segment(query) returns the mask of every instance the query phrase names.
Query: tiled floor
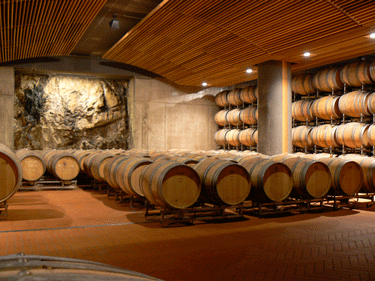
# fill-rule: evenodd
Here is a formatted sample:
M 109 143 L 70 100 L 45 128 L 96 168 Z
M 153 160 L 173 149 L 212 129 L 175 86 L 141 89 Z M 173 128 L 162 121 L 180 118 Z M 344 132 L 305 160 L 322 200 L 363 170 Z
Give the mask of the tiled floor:
M 167 280 L 375 280 L 375 208 L 364 210 L 344 210 L 262 218 L 246 215 L 244 219 L 235 219 L 208 223 L 198 222 L 191 226 L 161 228 L 159 223 L 147 222 L 144 216 L 144 210 L 131 209 L 127 204 L 116 204 L 114 198 L 97 191 L 76 189 L 61 191 L 18 192 L 9 201 L 9 218 L 0 222 L 0 255 L 7 255 L 21 252 L 28 254 L 69 257 L 96 261 L 136 271 Z

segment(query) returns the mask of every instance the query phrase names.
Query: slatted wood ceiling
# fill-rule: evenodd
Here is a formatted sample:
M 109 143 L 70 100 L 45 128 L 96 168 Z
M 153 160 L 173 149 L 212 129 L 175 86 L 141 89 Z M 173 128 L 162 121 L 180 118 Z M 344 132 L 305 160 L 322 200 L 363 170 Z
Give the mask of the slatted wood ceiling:
M 36 57 L 69 55 L 91 22 L 107 0 L 0 0 L 0 63 Z
M 251 80 L 257 77 L 256 71 L 251 74 L 244 73 L 247 68 L 272 59 L 289 61 L 294 63 L 292 70 L 297 71 L 375 52 L 375 41 L 369 38 L 368 34 L 375 31 L 375 1 L 346 0 L 296 1 L 269 1 L 212 0 L 208 1 L 186 0 L 165 0 L 129 32 L 103 56 L 104 58 L 141 67 L 158 74 L 178 84 L 184 85 L 199 86 L 205 80 L 209 86 L 226 86 Z M 301 55 L 306 49 L 313 55 L 307 59 Z

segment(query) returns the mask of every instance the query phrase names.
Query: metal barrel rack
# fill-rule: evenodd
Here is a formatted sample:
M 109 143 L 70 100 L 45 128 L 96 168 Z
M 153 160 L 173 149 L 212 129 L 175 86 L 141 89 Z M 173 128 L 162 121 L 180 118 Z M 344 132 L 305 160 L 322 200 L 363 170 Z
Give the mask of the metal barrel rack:
M 35 190 L 41 190 L 60 189 L 58 190 L 65 189 L 75 189 L 78 187 L 77 184 L 77 180 L 65 181 L 55 179 L 51 178 L 41 178 L 40 180 L 33 182 L 26 181 L 22 181 L 22 184 L 19 189 L 20 191 Z
M 194 224 L 194 222 L 198 220 L 201 221 L 222 219 L 231 218 L 239 218 L 243 216 L 242 209 L 242 204 L 234 206 L 217 206 L 205 204 L 199 206 L 195 206 L 183 209 L 174 209 L 161 207 L 157 207 L 148 203 L 146 205 L 145 217 L 147 221 L 152 222 L 160 222 L 162 227 L 167 227 L 173 224 L 181 223 L 189 225 Z M 232 209 L 236 209 L 240 211 L 238 212 L 232 211 Z
M 298 199 L 290 198 L 284 201 L 276 202 L 260 202 L 246 201 L 244 202 L 242 212 L 250 212 L 259 216 L 285 213 L 296 212 L 303 213 L 301 212 L 316 211 L 322 211 L 324 208 L 324 198 L 316 199 Z
M 375 193 L 359 193 L 351 196 L 335 195 L 327 195 L 326 201 L 327 205 L 331 206 L 334 210 L 337 210 L 343 208 L 348 208 L 352 209 L 358 207 L 359 205 L 363 205 L 367 208 L 370 207 L 375 204 L 375 199 L 374 201 Z M 362 202 L 359 201 L 361 200 Z

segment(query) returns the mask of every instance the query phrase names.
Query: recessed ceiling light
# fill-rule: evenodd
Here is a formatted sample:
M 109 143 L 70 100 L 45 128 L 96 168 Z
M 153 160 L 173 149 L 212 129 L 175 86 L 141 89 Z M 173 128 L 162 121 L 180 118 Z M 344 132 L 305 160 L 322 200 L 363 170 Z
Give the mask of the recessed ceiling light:
M 304 57 L 309 57 L 311 55 L 310 52 L 306 52 L 304 53 L 303 54 Z
M 202 84 L 203 87 L 206 87 L 207 85 L 206 81 L 205 83 L 204 81 Z
M 372 39 L 375 39 L 375 33 L 372 33 L 368 36 Z
M 253 71 L 253 70 L 249 68 L 250 69 L 246 69 L 246 73 L 252 73 Z

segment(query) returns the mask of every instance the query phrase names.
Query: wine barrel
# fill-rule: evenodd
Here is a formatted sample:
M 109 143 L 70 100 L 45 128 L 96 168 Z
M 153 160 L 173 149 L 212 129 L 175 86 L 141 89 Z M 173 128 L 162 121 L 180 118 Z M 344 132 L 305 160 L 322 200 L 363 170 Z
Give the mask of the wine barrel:
M 293 186 L 296 193 L 304 198 L 322 198 L 328 193 L 331 186 L 331 176 L 330 171 L 326 164 L 320 162 L 305 158 L 297 157 L 289 157 L 280 161 L 289 167 L 293 175 Z
M 341 118 L 343 114 L 341 112 L 339 109 L 339 104 L 340 96 L 326 96 L 315 100 L 314 101 L 311 107 L 311 112 L 314 117 L 318 117 L 318 118 L 326 120 L 337 119 Z
M 363 173 L 361 168 L 359 164 L 353 161 L 347 160 L 342 158 L 334 157 L 327 157 L 325 158 L 319 158 L 319 162 L 325 163 L 328 167 L 331 173 L 331 186 L 335 194 L 342 195 L 347 195 L 351 196 L 359 192 L 362 186 L 363 180 Z
M 226 142 L 231 145 L 234 146 L 240 146 L 241 144 L 239 138 L 240 130 L 236 129 L 233 129 L 228 131 L 225 137 L 226 137 Z
M 312 128 L 307 126 L 299 126 L 292 129 L 292 144 L 295 146 L 302 147 L 302 148 L 306 147 L 310 147 L 314 144 L 312 144 L 311 133 Z
M 345 159 L 353 161 L 359 164 L 362 170 L 363 176 L 363 184 L 361 190 L 362 192 L 371 193 L 375 192 L 375 159 L 374 157 L 370 157 L 358 155 L 349 155 L 349 154 L 344 156 Z
M 302 95 L 308 95 L 314 93 L 315 93 L 316 89 L 313 83 L 313 75 L 304 73 L 293 77 L 292 82 L 292 92 Z
M 240 120 L 244 123 L 250 125 L 257 124 L 258 116 L 258 111 L 256 107 L 254 106 L 248 106 L 248 107 L 240 111 Z
M 229 92 L 228 90 L 224 90 L 226 91 L 222 91 L 218 93 L 215 97 L 215 102 L 217 105 L 221 107 L 225 107 L 229 106 L 229 103 L 227 99 L 227 96 Z
M 336 139 L 339 144 L 342 145 L 352 148 L 358 148 L 362 146 L 369 146 L 368 131 L 370 125 L 362 123 L 352 122 L 351 123 L 343 124 L 337 126 L 336 133 Z
M 240 118 L 240 114 L 241 110 L 237 108 L 236 109 L 230 110 L 227 114 L 227 122 L 231 124 L 232 125 L 237 126 L 242 124 L 242 122 Z
M 337 126 L 333 126 L 329 124 L 325 124 L 327 125 L 316 126 L 318 127 L 313 127 L 311 131 L 311 139 L 313 144 L 318 146 L 321 147 L 327 148 L 332 147 L 336 147 L 340 146 L 336 138 L 336 134 Z
M 368 129 L 367 136 L 369 144 L 369 145 L 374 146 L 375 146 L 375 127 L 373 123 L 372 125 L 370 125 Z
M 16 151 L 16 155 L 21 163 L 22 170 L 23 180 L 31 182 L 34 182 L 40 179 L 44 174 L 46 170 L 46 166 L 45 162 L 39 153 L 38 153 L 34 151 L 23 149 Z
M 256 143 L 257 145 L 258 143 L 258 130 L 255 131 L 253 136 Z
M 313 99 L 303 99 L 292 103 L 292 117 L 296 120 L 300 121 L 313 120 L 314 118 L 313 113 L 312 115 L 312 110 L 311 108 L 314 101 Z
M 344 85 L 341 79 L 340 74 L 340 68 L 333 68 L 329 69 L 325 69 L 315 74 L 313 80 L 314 87 L 322 91 L 329 92 L 333 91 L 334 90 L 342 89 Z
M 46 167 L 49 172 L 57 178 L 63 181 L 69 181 L 74 179 L 79 175 L 80 169 L 79 163 L 77 159 L 73 154 L 62 151 L 57 150 L 53 150 L 45 154 L 44 159 L 46 163 Z
M 235 160 L 236 160 L 239 165 L 241 165 L 245 162 L 252 159 L 259 159 L 263 158 L 265 159 L 269 158 L 268 156 L 260 153 L 255 152 L 251 152 L 251 153 L 244 155 L 239 156 L 234 159 Z
M 370 94 L 369 92 L 365 92 L 360 90 L 361 91 L 355 91 L 342 95 L 339 100 L 339 104 L 338 104 L 340 112 L 348 116 L 353 117 L 361 117 L 361 115 L 367 116 L 371 115 L 370 114 L 368 107 L 368 102 Z
M 258 93 L 258 88 L 255 86 L 251 86 L 251 85 L 243 88 L 240 93 L 240 97 L 243 103 L 247 103 L 249 104 L 254 103 L 257 101 Z
M 202 182 L 202 190 L 200 198 L 200 201 L 221 205 L 237 205 L 243 202 L 248 196 L 251 189 L 251 185 L 249 175 L 245 168 L 233 162 L 225 160 L 219 160 L 213 161 L 212 159 L 208 159 L 202 161 L 193 167 L 197 172 Z
M 144 166 L 148 166 L 153 162 L 149 159 L 145 158 L 131 158 L 127 160 L 127 164 L 123 170 L 120 173 L 122 181 L 119 185 L 120 187 L 122 186 L 126 191 L 126 193 L 132 196 L 144 196 L 139 187 L 139 180 L 137 183 L 137 179 L 139 179 L 139 175 L 137 173 L 135 177 L 133 177 L 133 173 Z
M 227 126 L 229 124 L 227 120 L 228 111 L 226 110 L 222 110 L 218 112 L 215 115 L 214 119 L 217 125 L 218 124 L 220 126 Z
M 142 176 L 140 180 L 142 183 L 141 189 L 147 199 L 153 204 L 159 206 L 171 208 L 182 209 L 189 207 L 196 202 L 200 194 L 201 189 L 200 184 L 200 178 L 194 169 L 186 165 L 173 161 L 158 161 L 149 165 L 145 168 Z
M 256 130 L 257 129 L 249 128 L 248 129 L 242 130 L 239 133 L 239 142 L 244 145 L 247 146 L 251 147 L 252 146 L 256 146 L 256 143 L 254 134 Z
M 375 92 L 373 92 L 369 94 L 367 102 L 367 108 L 370 114 L 375 114 Z
M 89 155 L 85 156 L 82 160 L 82 165 L 80 165 L 80 167 L 83 172 L 91 177 L 93 177 L 90 170 L 90 163 L 95 156 L 102 153 L 102 152 L 95 150 L 97 151 L 92 151 Z M 48 164 L 47 162 L 47 166 L 48 168 Z
M 250 199 L 260 202 L 267 202 L 271 201 L 276 202 L 286 199 L 291 193 L 293 185 L 293 180 L 291 170 L 284 164 L 269 159 L 259 158 L 254 158 L 241 163 L 241 165 L 249 172 L 252 188 L 250 194 Z
M 83 172 L 84 171 L 83 164 L 84 159 L 88 156 L 94 151 L 90 150 L 77 150 L 72 153 L 77 159 L 79 163 L 81 171 Z
M 363 84 L 372 84 L 373 82 L 371 78 L 370 69 L 370 62 L 366 61 L 357 61 L 346 65 L 342 68 L 340 73 L 340 77 L 343 83 L 347 84 L 347 85 L 359 87 Z
M 244 104 L 243 103 L 243 101 L 241 99 L 241 89 L 236 89 L 229 91 L 229 93 L 227 95 L 227 99 L 230 105 L 235 106 Z
M 222 129 L 220 130 L 216 132 L 215 131 L 214 138 L 215 142 L 220 146 L 224 146 L 228 144 L 226 140 L 226 134 L 230 131 L 226 129 Z
M 14 193 L 18 190 L 21 185 L 22 181 L 22 166 L 20 161 L 14 152 L 9 148 L 6 145 L 0 144 L 0 202 L 4 202 L 14 195 Z
M 109 159 L 104 166 L 103 170 L 104 176 L 105 181 L 112 187 L 117 190 L 121 189 L 120 188 L 120 187 L 116 180 L 116 175 L 117 175 L 119 171 L 118 170 L 121 163 L 125 161 L 131 157 L 130 155 L 118 155 L 114 157 Z
M 106 164 L 111 158 L 115 157 L 115 155 L 106 151 L 95 156 L 90 163 L 90 167 L 89 167 L 91 175 L 99 182 L 104 182 L 106 181 L 104 175 L 104 168 Z

